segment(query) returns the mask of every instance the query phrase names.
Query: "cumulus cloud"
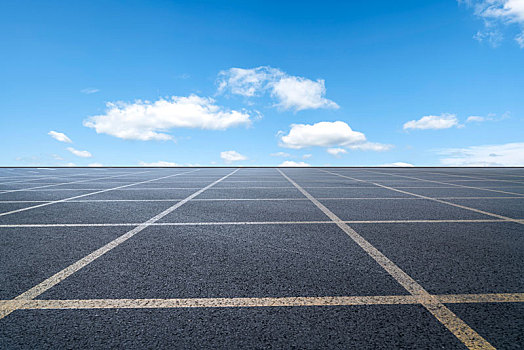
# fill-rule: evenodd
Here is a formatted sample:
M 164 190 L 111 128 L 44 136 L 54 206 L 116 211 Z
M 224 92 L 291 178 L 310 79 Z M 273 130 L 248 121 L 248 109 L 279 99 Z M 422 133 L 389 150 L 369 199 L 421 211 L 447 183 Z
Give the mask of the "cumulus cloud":
M 484 23 L 484 28 L 476 33 L 474 38 L 481 42 L 486 41 L 493 46 L 497 46 L 503 39 L 502 29 L 507 26 L 515 25 L 519 27 L 520 33 L 516 35 L 514 39 L 521 48 L 524 48 L 524 1 L 520 0 L 459 0 L 459 3 L 465 4 L 473 9 L 476 16 L 483 19 Z
M 298 111 L 308 109 L 317 109 L 322 108 L 335 109 L 340 108 L 336 103 L 324 97 L 326 93 L 325 81 L 321 79 L 313 80 L 297 76 L 291 76 L 278 69 L 266 66 L 249 69 L 235 68 L 220 72 L 217 81 L 219 94 L 228 91 L 233 94 L 240 95 L 247 97 L 259 96 L 267 92 L 276 100 L 276 106 L 284 110 L 291 110 Z
M 519 143 L 511 143 L 496 145 L 488 145 L 474 146 L 463 148 L 452 148 L 439 151 L 439 154 L 446 157 L 440 159 L 440 161 L 443 165 L 450 166 L 524 166 L 524 142 Z
M 236 151 L 232 150 L 228 151 L 224 151 L 220 153 L 220 156 L 222 160 L 229 164 L 230 163 L 238 161 L 242 161 L 248 159 L 247 157 L 241 154 Z
M 279 132 L 280 138 L 280 146 L 295 149 L 300 149 L 308 147 L 329 147 L 328 153 L 334 155 L 339 155 L 348 152 L 345 150 L 382 151 L 388 150 L 394 146 L 378 143 L 368 142 L 365 135 L 360 132 L 352 130 L 350 126 L 346 123 L 341 121 L 333 122 L 320 122 L 312 125 L 306 124 L 292 124 L 288 135 L 281 131 Z M 312 155 L 305 155 L 304 159 L 311 156 Z
M 67 150 L 76 156 L 84 158 L 88 158 L 92 157 L 92 154 L 90 152 L 86 151 L 77 150 L 72 147 L 68 147 Z
M 453 127 L 458 125 L 458 120 L 455 114 L 441 114 L 440 116 L 436 116 L 432 115 L 428 116 L 425 116 L 418 120 L 413 120 L 406 122 L 403 126 L 403 130 L 414 129 L 445 129 Z
M 87 165 L 90 167 L 100 167 L 104 166 L 100 163 L 91 163 Z
M 139 164 L 140 166 L 153 167 L 164 167 L 175 166 L 179 166 L 179 164 L 172 162 L 164 161 L 150 162 L 146 162 L 140 161 Z
M 414 167 L 414 165 L 409 163 L 401 162 L 393 162 L 395 163 L 391 163 L 379 165 L 381 167 Z
M 347 152 L 348 151 L 342 148 L 329 148 L 325 151 L 330 154 L 336 156 L 338 156 L 342 154 L 346 154 Z
M 280 167 L 307 167 L 311 165 L 305 162 L 286 161 L 285 161 L 278 165 Z
M 292 124 L 289 133 L 280 137 L 280 146 L 289 148 L 298 149 L 313 146 L 327 147 L 340 146 L 344 146 L 352 144 L 362 143 L 366 141 L 365 135 L 361 132 L 353 131 L 347 123 L 339 121 L 333 122 L 320 122 L 312 125 L 306 124 Z
M 282 157 L 286 158 L 287 157 L 291 157 L 291 154 L 284 152 L 278 152 L 270 154 L 270 156 L 275 157 Z
M 49 135 L 56 140 L 61 142 L 72 143 L 72 140 L 67 136 L 63 133 L 57 132 L 55 131 L 51 131 L 47 134 Z
M 187 97 L 174 96 L 169 99 L 161 99 L 153 102 L 147 101 L 137 101 L 133 103 L 108 103 L 105 114 L 90 117 L 83 122 L 84 126 L 95 129 L 97 133 L 105 133 L 122 139 L 139 140 L 170 140 L 174 137 L 166 132 L 173 128 L 194 128 L 216 130 L 221 130 L 240 125 L 251 125 L 250 115 L 246 111 L 227 110 L 216 105 L 213 99 L 191 95 Z

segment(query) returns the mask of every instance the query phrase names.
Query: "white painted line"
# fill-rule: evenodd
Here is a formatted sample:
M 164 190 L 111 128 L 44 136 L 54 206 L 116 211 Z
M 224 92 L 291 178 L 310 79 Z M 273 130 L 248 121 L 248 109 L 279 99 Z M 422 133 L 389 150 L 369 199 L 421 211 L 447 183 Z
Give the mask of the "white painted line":
M 333 224 L 333 221 L 271 221 L 249 222 L 225 222 L 170 222 L 154 223 L 150 226 L 205 226 L 240 225 L 294 225 L 317 224 Z M 344 220 L 343 222 L 347 224 L 402 224 L 425 223 L 507 223 L 507 220 L 489 219 L 484 219 L 444 220 L 424 220 L 420 220 Z M 81 224 L 73 223 L 55 224 L 0 224 L 0 228 L 27 228 L 50 227 L 100 227 L 137 226 L 141 223 L 87 223 Z M 521 222 L 524 223 L 524 219 L 517 219 Z
M 183 175 L 194 172 L 200 170 L 198 169 L 190 171 L 176 174 L 148 180 L 138 182 L 124 185 L 112 188 L 100 190 L 98 191 L 66 198 L 64 199 L 53 201 L 48 202 L 28 207 L 18 209 L 7 212 L 0 213 L 0 216 L 3 216 L 25 211 L 42 207 L 59 203 L 62 203 L 67 201 L 85 197 L 88 196 L 106 192 L 111 191 L 130 186 L 135 186 L 133 185 L 147 183 L 161 179 L 177 176 Z
M 23 301 L 22 303 L 0 311 L 0 320 L 17 309 L 17 306 L 23 306 L 25 301 L 32 300 L 73 274 L 108 252 L 137 234 L 143 230 L 172 212 L 189 201 L 202 193 L 216 184 L 222 181 L 238 171 L 238 168 L 230 173 L 192 194 L 183 200 L 170 207 L 124 234 L 81 259 L 65 268 L 42 282 L 14 298 L 14 300 Z
M 447 176 L 462 177 L 476 179 L 486 181 L 496 181 L 514 183 L 518 183 L 524 185 L 524 182 L 520 181 L 509 180 L 499 179 L 493 179 L 475 176 L 462 175 L 449 173 L 445 173 L 429 172 L 424 171 L 423 173 L 426 174 L 437 174 Z
M 393 262 L 360 235 L 326 207 L 279 169 L 277 169 L 284 177 L 300 191 L 341 229 L 372 258 L 380 265 L 400 284 L 423 306 L 452 333 L 470 349 L 495 349 L 492 345 L 476 332 L 436 298 L 428 292 L 417 282 Z
M 418 298 L 412 295 L 392 295 L 388 296 L 357 296 L 293 297 L 213 298 L 155 299 L 88 299 L 58 300 L 32 300 L 22 302 L 18 300 L 0 300 L 0 310 L 14 308 L 26 310 L 38 310 L 59 309 L 63 310 L 94 309 L 151 309 L 160 308 L 164 309 L 177 308 L 224 308 L 247 307 L 296 307 L 319 306 L 346 306 L 369 305 L 406 305 L 419 303 Z M 466 303 L 524 303 L 524 293 L 494 293 L 492 294 L 467 294 L 433 295 L 434 298 L 442 303 L 462 304 Z
M 95 199 L 73 200 L 69 200 L 65 203 L 85 203 L 108 202 L 172 202 L 181 200 L 184 198 L 170 198 L 166 199 Z M 196 198 L 191 201 L 270 201 L 307 201 L 307 198 Z M 412 197 L 317 197 L 318 200 L 424 200 L 424 198 Z M 481 199 L 491 200 L 495 199 L 499 200 L 510 199 L 517 199 L 524 200 L 524 198 L 515 196 L 499 197 L 491 197 L 433 197 L 431 198 L 444 200 Z M 32 203 L 45 203 L 52 202 L 52 200 L 5 200 L 0 202 L 0 204 Z
M 448 185 L 456 187 L 466 188 L 479 190 L 486 191 L 495 192 L 513 195 L 522 196 L 524 197 L 524 194 L 512 192 L 497 190 L 490 189 L 471 186 L 456 184 L 432 180 L 428 180 L 410 176 L 392 174 L 373 171 L 365 170 L 368 172 L 377 173 L 387 175 L 394 176 L 411 179 L 427 182 L 437 183 L 439 184 Z M 370 181 L 365 181 L 368 182 Z
M 471 211 L 482 214 L 498 218 L 504 220 L 518 223 L 522 224 L 521 220 L 508 217 L 485 211 L 454 203 L 443 200 L 425 196 L 418 194 L 413 193 L 402 190 L 377 183 L 367 181 L 358 179 L 344 175 L 327 171 L 319 169 L 318 170 L 335 175 L 336 176 L 364 182 L 373 184 L 380 187 L 384 188 L 401 193 L 410 195 L 448 205 Z
M 93 181 L 101 180 L 109 178 L 122 177 L 132 175 L 131 172 L 130 174 L 112 175 L 114 176 L 105 177 L 94 179 L 84 180 L 80 180 L 69 182 L 58 183 L 50 185 L 44 185 L 27 188 L 10 190 L 5 190 L 0 192 L 0 196 L 2 194 L 16 192 L 46 188 L 62 185 L 65 185 L 79 183 Z M 137 174 L 149 172 L 151 171 L 142 171 L 144 172 L 135 173 L 133 174 Z

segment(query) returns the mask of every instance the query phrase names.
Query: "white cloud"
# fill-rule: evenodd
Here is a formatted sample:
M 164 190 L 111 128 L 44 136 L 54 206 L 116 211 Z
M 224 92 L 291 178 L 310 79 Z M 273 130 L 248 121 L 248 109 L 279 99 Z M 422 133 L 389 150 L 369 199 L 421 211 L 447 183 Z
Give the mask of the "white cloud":
M 486 119 L 485 117 L 477 116 L 469 116 L 466 121 L 467 122 L 482 122 L 486 121 Z
M 233 150 L 229 151 L 224 151 L 220 153 L 220 155 L 221 159 L 228 163 L 228 164 L 236 161 L 240 161 L 248 159 L 247 157 Z
M 305 154 L 301 157 L 304 159 L 307 159 L 312 157 L 312 154 Z
M 336 109 L 340 107 L 334 102 L 324 97 L 326 93 L 325 81 L 321 79 L 313 80 L 297 76 L 290 76 L 278 69 L 266 66 L 249 69 L 235 68 L 220 72 L 217 81 L 219 94 L 228 91 L 234 94 L 241 95 L 247 97 L 259 96 L 267 92 L 277 101 L 276 106 L 282 109 L 298 111 L 308 109 L 314 109 L 325 108 Z
M 335 156 L 339 156 L 341 154 L 346 154 L 347 152 L 348 151 L 342 148 L 329 148 L 325 151 L 330 154 Z
M 306 167 L 310 166 L 310 164 L 303 162 L 287 161 L 285 161 L 278 165 L 280 167 Z
M 413 120 L 406 122 L 403 126 L 403 130 L 414 129 L 445 129 L 453 127 L 458 125 L 458 121 L 455 114 L 441 114 L 440 116 L 436 116 L 432 115 L 428 116 L 425 116 L 418 120 Z
M 179 164 L 172 162 L 164 161 L 150 162 L 146 162 L 140 161 L 139 164 L 140 166 L 155 167 L 164 167 L 175 166 L 179 166 Z
M 272 84 L 280 78 L 284 77 L 285 73 L 277 69 L 265 66 L 261 66 L 253 69 L 231 68 L 226 71 L 221 71 L 218 76 L 218 92 L 222 93 L 228 90 L 234 94 L 250 97 L 258 95 L 264 92 Z
M 276 97 L 279 102 L 277 106 L 285 110 L 294 109 L 292 110 L 298 111 L 308 109 L 330 108 L 335 109 L 340 107 L 334 102 L 323 97 L 326 92 L 325 84 L 324 80 L 319 79 L 315 81 L 300 77 L 286 77 L 273 84 L 272 89 L 272 96 Z
M 61 142 L 72 143 L 72 140 L 67 136 L 63 133 L 57 132 L 55 131 L 51 131 L 47 134 L 49 135 L 56 140 Z
M 105 133 L 122 139 L 143 140 L 169 140 L 174 138 L 166 132 L 173 128 L 195 128 L 217 130 L 221 130 L 240 125 L 251 125 L 250 115 L 246 111 L 227 110 L 214 104 L 214 100 L 210 98 L 205 98 L 194 95 L 186 97 L 173 96 L 169 99 L 161 99 L 154 102 L 144 101 L 137 101 L 133 103 L 120 102 L 107 104 L 106 114 L 90 117 L 83 122 L 84 126 L 95 129 L 97 133 Z
M 440 161 L 443 165 L 450 166 L 524 166 L 524 142 L 518 143 L 510 143 L 498 145 L 488 145 L 474 146 L 463 148 L 452 148 L 439 151 L 438 153 L 447 157 L 440 159 Z
M 345 146 L 353 144 L 362 143 L 366 141 L 366 137 L 363 133 L 352 130 L 349 125 L 341 121 L 337 121 L 335 122 L 320 122 L 312 125 L 304 124 L 292 124 L 289 133 L 286 135 L 281 136 L 280 143 L 282 147 L 297 149 L 313 146 L 327 147 L 338 146 Z
M 98 92 L 101 90 L 94 88 L 86 88 L 80 91 L 83 93 L 86 94 L 93 94 Z
M 414 167 L 414 165 L 409 163 L 401 162 L 393 162 L 395 163 L 391 163 L 379 165 L 381 167 Z
M 100 163 L 91 163 L 87 165 L 90 167 L 100 167 L 104 166 Z
M 86 158 L 92 157 L 92 155 L 90 152 L 86 151 L 77 150 L 72 147 L 68 147 L 67 150 L 76 156 Z
M 369 142 L 364 142 L 366 143 L 351 145 L 350 145 L 346 147 L 353 150 L 372 151 L 379 151 L 377 152 L 390 150 L 393 146 L 394 145 Z
M 282 157 L 286 158 L 287 157 L 291 157 L 291 154 L 284 152 L 278 152 L 270 154 L 270 156 L 275 157 Z
M 474 14 L 484 20 L 484 29 L 477 33 L 474 38 L 480 41 L 487 41 L 495 47 L 503 38 L 500 28 L 513 24 L 517 24 L 520 28 L 520 33 L 514 38 L 521 48 L 524 48 L 524 1 L 520 0 L 459 0 L 459 3 L 464 3 L 474 9 Z

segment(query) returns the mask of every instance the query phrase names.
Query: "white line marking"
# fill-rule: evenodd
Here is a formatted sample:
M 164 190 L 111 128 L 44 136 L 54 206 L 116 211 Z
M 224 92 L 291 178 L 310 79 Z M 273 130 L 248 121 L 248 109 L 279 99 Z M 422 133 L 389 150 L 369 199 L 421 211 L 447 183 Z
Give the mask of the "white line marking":
M 195 298 L 173 299 L 88 299 L 58 300 L 33 300 L 21 302 L 17 300 L 0 300 L 0 310 L 14 308 L 27 310 L 66 309 L 92 309 L 163 308 L 191 308 L 242 307 L 296 307 L 319 306 L 346 306 L 369 305 L 396 305 L 419 304 L 418 298 L 412 295 L 391 295 L 389 296 L 337 296 L 315 297 L 262 297 L 244 298 L 240 297 L 234 298 Z M 519 303 L 524 302 L 524 293 L 495 293 L 491 294 L 467 294 L 433 295 L 434 298 L 442 303 Z
M 426 308 L 429 312 L 470 349 L 494 349 L 494 347 L 476 332 L 436 298 L 428 292 L 417 282 L 401 269 L 381 252 L 372 245 L 315 198 L 285 174 L 279 169 L 277 169 L 284 177 L 300 191 L 341 229 L 371 257 L 380 265 L 400 284 Z
M 481 210 L 458 204 L 442 200 L 413 193 L 387 186 L 381 184 L 355 178 L 340 174 L 331 172 L 324 170 L 318 169 L 318 170 L 335 175 L 336 176 L 364 182 L 373 184 L 377 186 L 398 192 L 437 202 L 440 203 L 464 209 L 486 215 L 499 218 L 500 219 L 517 223 L 522 224 L 521 220 L 508 217 L 496 214 Z
M 98 194 L 123 188 L 136 185 L 137 184 L 141 184 L 150 182 L 166 178 L 183 175 L 193 172 L 198 171 L 198 170 L 194 170 L 182 173 L 175 174 L 153 179 L 143 181 L 124 185 L 112 188 L 100 190 L 95 192 L 92 192 L 63 199 L 59 200 L 52 201 L 28 207 L 18 209 L 7 212 L 0 213 L 0 216 L 3 216 L 25 211 L 42 207 L 59 203 L 62 203 L 67 201 L 85 197 L 88 196 Z
M 45 185 L 32 187 L 28 188 L 9 190 L 3 190 L 0 194 L 25 191 L 52 187 L 61 185 L 65 185 L 79 183 L 93 181 L 101 180 L 109 178 L 122 177 L 131 175 L 131 172 L 130 174 L 126 174 L 116 175 L 94 179 L 84 180 L 79 180 L 70 182 L 58 183 L 50 185 Z M 149 172 L 151 171 L 144 171 L 142 172 L 136 173 L 134 174 L 139 174 Z
M 65 203 L 76 203 L 111 202 L 172 202 L 181 200 L 184 198 L 171 198 L 167 199 L 96 199 L 74 200 L 69 200 Z M 307 201 L 307 198 L 196 198 L 191 201 Z M 319 200 L 424 200 L 424 198 L 412 197 L 315 197 Z M 524 198 L 515 196 L 499 197 L 491 197 L 433 197 L 432 198 L 445 200 L 466 199 L 517 199 L 524 200 Z M 52 200 L 5 200 L 0 202 L 0 204 L 33 203 L 43 203 L 52 202 Z
M 444 182 L 433 180 L 428 180 L 410 176 L 392 174 L 390 173 L 384 173 L 375 171 L 365 170 L 368 172 L 377 173 L 391 176 L 395 176 L 405 178 L 417 180 L 426 182 L 439 183 L 437 184 L 450 185 L 456 187 L 464 188 L 473 189 L 484 191 L 496 192 L 501 193 L 515 195 L 520 196 L 524 196 L 524 194 L 518 193 L 492 189 L 469 186 Z
M 192 199 L 205 191 L 238 171 L 237 169 L 230 173 L 192 194 L 183 200 L 170 207 L 124 234 L 81 259 L 65 268 L 42 282 L 14 298 L 14 300 L 23 301 L 32 300 L 54 286 L 92 262 L 145 229 L 172 212 Z M 0 320 L 17 309 L 15 308 L 8 308 L 0 311 Z
M 150 226 L 210 226 L 233 225 L 291 225 L 314 224 L 333 224 L 333 221 L 272 221 L 250 222 L 228 222 L 170 222 L 154 223 Z M 491 219 L 451 220 L 422 220 L 345 220 L 344 223 L 349 224 L 384 224 L 439 223 L 507 223 L 506 220 Z M 102 227 L 125 226 L 137 226 L 141 223 L 94 223 L 80 224 L 70 223 L 58 224 L 0 224 L 0 228 L 27 228 L 50 227 Z M 524 223 L 524 219 L 517 219 L 520 221 Z

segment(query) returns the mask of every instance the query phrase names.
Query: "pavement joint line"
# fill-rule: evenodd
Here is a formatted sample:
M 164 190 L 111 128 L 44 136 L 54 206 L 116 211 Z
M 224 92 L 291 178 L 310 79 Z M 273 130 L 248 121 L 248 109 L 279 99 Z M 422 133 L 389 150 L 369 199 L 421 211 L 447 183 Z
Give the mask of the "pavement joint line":
M 233 225 L 282 225 L 317 224 L 334 224 L 334 221 L 266 221 L 228 222 L 171 222 L 153 223 L 149 226 L 210 226 Z M 437 219 L 433 220 L 347 220 L 341 221 L 347 224 L 403 224 L 426 223 L 506 223 L 509 221 L 497 219 L 466 219 L 460 220 L 448 219 Z M 137 226 L 141 223 L 86 223 L 82 224 L 70 223 L 59 224 L 55 223 L 49 224 L 0 224 L 0 228 L 27 228 L 50 227 L 108 227 L 131 226 Z M 516 219 L 523 223 L 524 219 Z
M 140 224 L 131 230 L 115 239 L 70 265 L 40 283 L 12 299 L 17 301 L 10 307 L 0 310 L 0 319 L 5 317 L 17 309 L 23 307 L 27 302 L 32 300 L 73 274 L 137 234 L 143 230 L 172 212 L 192 199 L 235 173 L 240 169 L 237 169 L 195 192 L 183 200 L 166 209 L 160 213 L 146 221 Z
M 80 180 L 69 182 L 58 183 L 51 185 L 46 185 L 38 186 L 27 188 L 22 189 L 4 190 L 1 191 L 0 194 L 10 193 L 38 189 L 47 188 L 61 185 L 65 185 L 79 183 L 91 181 L 92 179 L 88 180 Z M 131 173 L 127 174 L 123 174 L 103 177 L 95 179 L 92 180 L 96 181 L 101 180 L 109 178 L 122 177 L 131 175 Z M 140 174 L 145 173 L 151 171 L 143 171 L 138 173 L 136 174 Z
M 79 195 L 58 200 L 48 202 L 28 207 L 26 207 L 6 212 L 0 213 L 0 216 L 3 216 L 25 211 L 42 207 L 59 203 L 67 202 L 67 201 L 85 197 L 93 195 L 107 192 L 139 184 L 147 183 L 155 181 L 161 179 L 183 175 L 194 172 L 198 171 L 200 169 L 195 169 L 197 170 L 192 170 L 187 172 L 179 173 L 158 178 L 131 183 L 116 187 L 100 190 Z
M 68 200 L 67 203 L 81 203 L 104 202 L 172 202 L 181 200 L 184 198 L 169 198 L 165 199 L 96 199 L 74 200 Z M 196 198 L 191 200 L 192 202 L 203 201 L 307 201 L 307 198 Z M 424 200 L 424 198 L 412 197 L 317 197 L 318 200 Z M 524 198 L 515 196 L 503 196 L 491 197 L 430 197 L 436 199 L 486 199 L 524 199 Z M 0 200 L 0 204 L 33 203 L 45 203 L 52 202 L 52 200 Z
M 433 180 L 422 179 L 420 178 L 409 176 L 386 173 L 379 172 L 366 170 L 368 172 L 377 173 L 387 175 L 400 177 L 405 178 L 413 179 L 426 182 L 439 183 L 439 184 L 450 185 L 456 187 L 475 189 L 485 191 L 495 192 L 514 195 L 521 196 L 524 198 L 524 194 L 506 191 L 483 188 L 463 185 L 444 182 Z
M 297 307 L 320 306 L 348 306 L 371 305 L 401 305 L 420 304 L 420 299 L 413 295 L 393 295 L 389 296 L 349 296 L 297 297 L 246 297 L 220 298 L 177 298 L 163 299 L 159 298 L 151 299 L 82 299 L 56 300 L 42 299 L 20 300 L 0 300 L 0 312 L 15 308 L 19 310 L 76 309 L 117 309 L 140 308 L 208 308 L 265 307 Z M 494 293 L 492 294 L 467 294 L 431 295 L 434 299 L 443 304 L 496 303 L 519 303 L 524 302 L 524 293 Z
M 340 228 L 373 259 L 381 266 L 424 307 L 454 335 L 470 349 L 495 349 L 492 345 L 462 320 L 435 297 L 427 291 L 417 282 L 364 238 L 305 190 L 279 169 L 277 169 L 280 173 L 314 204 Z
M 470 207 L 450 202 L 443 200 L 430 197 L 410 192 L 387 186 L 381 184 L 358 179 L 344 175 L 319 169 L 321 171 L 325 172 L 341 177 L 373 184 L 377 186 L 398 192 L 410 195 L 448 205 L 471 211 L 490 216 L 499 218 L 506 221 L 520 223 L 518 224 L 523 224 L 522 220 L 508 217 L 501 215 L 493 213 Z

